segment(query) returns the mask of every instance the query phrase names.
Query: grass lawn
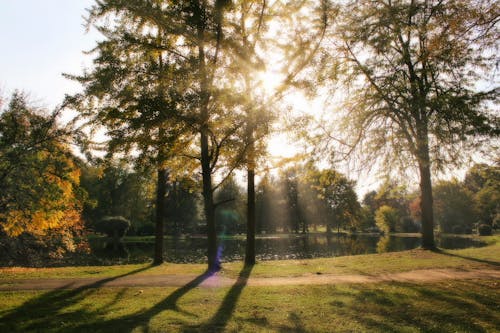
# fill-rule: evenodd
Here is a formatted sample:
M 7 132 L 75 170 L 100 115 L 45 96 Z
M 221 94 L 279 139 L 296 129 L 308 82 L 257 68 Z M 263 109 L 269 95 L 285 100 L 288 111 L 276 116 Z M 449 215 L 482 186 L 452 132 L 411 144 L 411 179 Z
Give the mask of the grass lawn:
M 500 332 L 500 281 L 489 279 L 465 280 L 451 280 L 429 283 L 390 283 L 268 286 L 246 286 L 246 277 L 298 276 L 318 273 L 377 275 L 418 269 L 451 268 L 468 270 L 477 268 L 500 269 L 500 236 L 481 238 L 489 243 L 488 247 L 436 252 L 417 250 L 391 253 L 322 259 L 262 262 L 249 269 L 244 269 L 241 263 L 227 263 L 220 275 L 241 278 L 236 284 L 226 287 L 199 287 L 205 265 L 179 264 L 166 264 L 156 267 L 141 265 L 98 267 L 76 267 L 41 269 L 7 268 L 0 269 L 0 284 L 22 278 L 117 277 L 121 275 L 132 274 L 147 276 L 153 274 L 199 274 L 198 278 L 182 287 L 82 288 L 71 290 L 31 291 L 0 291 L 0 332 L 266 332 Z
M 498 281 L 478 280 L 467 280 L 424 284 L 397 283 L 313 286 L 255 287 L 238 284 L 227 288 L 197 288 L 194 284 L 179 288 L 112 288 L 42 291 L 0 292 L 0 332 L 251 332 L 465 332 L 494 332 L 500 330 L 500 294 Z
M 443 250 L 439 252 L 426 251 L 418 249 L 399 252 L 338 257 L 297 260 L 262 261 L 255 266 L 252 272 L 252 277 L 275 277 L 296 276 L 319 273 L 326 274 L 362 274 L 371 275 L 400 272 L 419 269 L 444 268 L 471 269 L 495 266 L 500 266 L 500 234 L 495 236 L 478 237 L 489 246 L 456 250 Z M 170 274 L 202 274 L 206 268 L 206 264 L 180 264 L 167 263 L 152 267 L 147 264 L 102 266 L 86 266 L 51 268 L 24 268 L 20 267 L 0 268 L 0 284 L 17 279 L 44 278 L 108 278 L 133 273 L 139 275 Z M 223 269 L 219 274 L 233 278 L 237 277 L 243 266 L 242 262 L 223 263 Z

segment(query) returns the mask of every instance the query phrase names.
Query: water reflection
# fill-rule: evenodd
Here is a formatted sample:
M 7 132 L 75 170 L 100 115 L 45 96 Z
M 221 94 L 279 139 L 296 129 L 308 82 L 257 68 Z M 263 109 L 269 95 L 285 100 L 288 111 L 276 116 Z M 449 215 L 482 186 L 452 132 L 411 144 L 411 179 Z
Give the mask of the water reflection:
M 357 235 L 335 234 L 331 235 L 321 234 L 311 234 L 307 235 L 284 235 L 260 237 L 256 239 L 256 260 L 301 259 L 323 257 L 331 257 L 375 253 L 391 252 L 407 250 L 419 247 L 421 243 L 420 237 L 410 237 L 367 235 Z M 92 256 L 96 259 L 110 264 L 117 259 L 122 263 L 140 263 L 150 261 L 154 247 L 153 241 L 127 241 L 118 245 L 106 243 L 104 239 L 95 239 L 91 241 Z M 207 242 L 206 238 L 186 237 L 184 238 L 168 238 L 165 242 L 165 257 L 168 262 L 186 263 L 205 262 Z M 243 260 L 245 252 L 245 242 L 244 238 L 227 237 L 220 240 L 223 262 Z M 449 249 L 484 246 L 485 244 L 471 238 L 455 237 L 442 237 L 437 239 L 437 245 L 442 248 Z

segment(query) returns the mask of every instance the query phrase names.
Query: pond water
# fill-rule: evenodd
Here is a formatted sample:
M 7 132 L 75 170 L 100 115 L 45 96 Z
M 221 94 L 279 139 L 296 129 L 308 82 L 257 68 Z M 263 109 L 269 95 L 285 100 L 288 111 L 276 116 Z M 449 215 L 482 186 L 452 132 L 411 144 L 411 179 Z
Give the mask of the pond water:
M 327 257 L 401 251 L 417 248 L 421 245 L 421 237 L 398 236 L 358 235 L 333 234 L 328 236 L 324 234 L 309 234 L 305 235 L 283 235 L 256 237 L 256 255 L 258 260 L 297 259 Z M 151 261 L 154 248 L 153 239 L 146 241 L 133 241 L 133 238 L 117 245 L 109 244 L 104 237 L 90 240 L 91 250 L 91 255 L 97 262 L 106 264 L 119 263 L 142 263 Z M 186 263 L 201 263 L 206 262 L 206 250 L 207 242 L 206 238 L 196 237 L 187 237 L 183 238 L 166 238 L 165 243 L 165 258 L 167 262 Z M 223 262 L 243 260 L 245 252 L 245 239 L 241 237 L 231 237 L 219 239 L 219 248 Z M 438 247 L 446 249 L 454 249 L 485 246 L 482 242 L 467 237 L 451 236 L 443 236 L 436 239 Z

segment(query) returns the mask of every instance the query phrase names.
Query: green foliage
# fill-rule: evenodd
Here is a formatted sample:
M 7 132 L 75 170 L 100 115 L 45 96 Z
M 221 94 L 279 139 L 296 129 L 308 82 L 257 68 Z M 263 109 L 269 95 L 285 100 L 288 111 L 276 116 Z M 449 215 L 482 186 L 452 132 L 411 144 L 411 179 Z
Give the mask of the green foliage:
M 166 232 L 175 235 L 189 233 L 195 233 L 197 225 L 201 218 L 200 215 L 200 207 L 201 205 L 199 192 L 199 182 L 190 177 L 185 176 L 178 179 L 174 179 L 169 182 L 168 194 L 165 201 L 166 208 L 165 210 Z
M 106 234 L 109 238 L 119 239 L 125 236 L 127 231 L 130 226 L 130 221 L 125 218 L 121 216 L 109 216 L 102 219 L 95 224 L 95 231 L 101 233 Z
M 246 199 L 243 193 L 243 190 L 233 177 L 229 177 L 215 193 L 214 198 L 217 206 L 216 210 L 217 232 L 225 234 L 230 234 L 243 233 L 246 229 L 246 224 L 245 209 Z
M 151 221 L 153 213 L 152 203 L 154 199 L 154 183 L 149 171 L 140 172 L 131 170 L 130 166 L 126 163 L 115 160 L 109 160 L 107 161 L 97 161 L 93 163 L 86 163 L 82 165 L 81 185 L 88 194 L 88 199 L 84 207 L 83 214 L 87 226 L 91 227 L 103 218 L 107 216 L 122 216 L 131 221 L 133 231 L 142 225 Z
M 324 213 L 327 220 L 326 225 L 329 227 L 337 226 L 338 229 L 341 225 L 345 228 L 350 225 L 352 226 L 357 224 L 359 220 L 360 207 L 354 187 L 355 183 L 340 173 L 332 169 L 318 170 L 313 168 L 308 171 L 307 179 L 310 187 L 316 195 L 316 200 L 318 200 L 323 209 L 320 209 L 320 214 Z
M 12 95 L 7 107 L 0 112 L 0 229 L 10 236 L 17 236 L 24 232 L 41 235 L 51 229 L 70 229 L 79 226 L 81 206 L 80 199 L 83 194 L 79 189 L 79 178 L 80 172 L 75 164 L 75 160 L 68 147 L 71 138 L 68 130 L 58 125 L 56 120 L 58 113 L 48 114 L 45 110 L 41 110 L 29 105 L 26 96 L 17 92 Z
M 476 222 L 477 216 L 475 209 L 473 195 L 457 180 L 455 179 L 450 181 L 439 181 L 434 187 L 434 197 L 435 217 L 441 231 L 449 233 L 453 231 L 454 226 L 461 226 L 464 232 L 466 228 L 471 228 L 474 223 Z
M 495 221 L 500 215 L 500 167 L 497 165 L 492 166 L 484 164 L 475 164 L 466 174 L 464 181 L 464 186 L 472 193 L 479 220 L 486 224 L 493 226 Z
M 80 236 L 82 231 L 81 210 L 85 193 L 79 186 L 80 171 L 74 157 L 70 151 L 71 134 L 70 130 L 59 125 L 57 121 L 58 110 L 50 114 L 46 111 L 29 105 L 26 95 L 16 92 L 12 96 L 8 105 L 0 111 L 0 244 L 2 255 L 9 265 L 41 266 L 50 261 L 62 261 L 66 253 L 85 249 L 85 244 L 76 242 L 74 236 Z
M 398 222 L 399 217 L 395 208 L 386 205 L 382 205 L 375 213 L 375 221 L 378 228 L 383 232 L 387 234 L 388 233 L 396 231 L 396 226 Z

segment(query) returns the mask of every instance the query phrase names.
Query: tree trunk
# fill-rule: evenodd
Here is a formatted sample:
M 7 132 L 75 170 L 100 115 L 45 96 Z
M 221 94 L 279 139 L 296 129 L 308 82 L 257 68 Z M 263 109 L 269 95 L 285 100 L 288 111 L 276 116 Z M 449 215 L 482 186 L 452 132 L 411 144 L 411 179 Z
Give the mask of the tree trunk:
M 206 2 L 195 1 L 194 18 L 197 22 L 198 63 L 199 69 L 200 97 L 200 137 L 201 159 L 203 189 L 204 209 L 207 226 L 207 243 L 208 271 L 213 272 L 220 270 L 220 261 L 217 252 L 217 238 L 215 224 L 215 207 L 213 199 L 212 170 L 211 164 L 212 160 L 209 144 L 209 107 L 210 93 L 209 89 L 210 85 L 209 78 L 206 67 L 205 45 L 206 13 Z
M 435 249 L 434 235 L 433 202 L 432 186 L 431 181 L 430 167 L 428 163 L 419 162 L 420 179 L 421 201 L 420 205 L 421 209 L 422 229 L 422 247 L 425 249 Z
M 255 227 L 256 223 L 255 218 L 255 189 L 254 150 L 254 146 L 252 141 L 249 147 L 249 159 L 247 169 L 247 224 L 246 247 L 245 264 L 250 265 L 255 264 Z
M 201 132 L 201 153 L 202 175 L 203 187 L 204 209 L 207 226 L 207 235 L 208 245 L 207 249 L 208 265 L 208 270 L 213 272 L 220 270 L 220 259 L 217 254 L 217 238 L 215 224 L 215 206 L 213 200 L 212 173 L 210 165 L 210 161 L 208 141 L 208 132 L 205 127 Z
M 431 180 L 430 162 L 427 133 L 425 133 L 418 142 L 419 154 L 418 159 L 420 178 L 421 201 L 420 206 L 421 210 L 422 230 L 422 248 L 427 249 L 435 249 L 434 232 L 433 203 L 432 185 Z
M 163 257 L 164 230 L 164 221 L 165 205 L 166 185 L 168 178 L 168 171 L 164 168 L 159 168 L 157 171 L 157 186 L 156 209 L 156 215 L 155 238 L 155 245 L 153 265 L 158 265 L 162 264 L 164 260 Z

